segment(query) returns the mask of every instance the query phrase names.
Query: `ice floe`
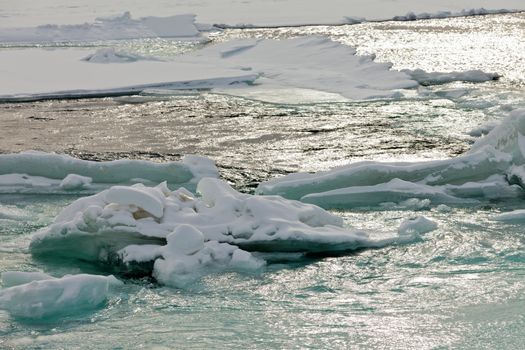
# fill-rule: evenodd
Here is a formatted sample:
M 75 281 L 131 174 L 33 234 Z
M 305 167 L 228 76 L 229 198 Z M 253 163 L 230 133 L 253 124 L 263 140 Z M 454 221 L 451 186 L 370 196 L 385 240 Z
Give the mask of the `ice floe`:
M 84 274 L 74 275 L 67 275 L 61 278 L 56 278 L 42 273 L 26 272 L 3 272 L 2 277 L 4 288 L 0 289 L 0 309 L 6 310 L 14 317 L 33 319 L 38 319 L 62 316 L 96 308 L 102 305 L 106 300 L 112 286 L 117 286 L 122 283 L 112 276 L 101 276 Z
M 187 155 L 178 162 L 156 163 L 140 160 L 122 160 L 99 162 L 81 160 L 65 155 L 32 151 L 13 154 L 0 154 L 0 193 L 81 193 L 85 194 L 94 193 L 115 184 L 127 184 L 140 182 L 149 184 L 167 181 L 169 185 L 174 187 L 185 186 L 192 191 L 200 179 L 204 177 L 218 177 L 218 172 L 212 160 L 203 157 Z
M 478 201 L 522 197 L 525 175 L 524 165 L 525 161 L 525 110 L 515 110 L 497 127 L 486 136 L 476 141 L 469 152 L 451 159 L 423 162 L 358 162 L 315 174 L 301 173 L 293 174 L 270 180 L 259 185 L 257 192 L 261 194 L 274 194 L 318 205 L 327 208 L 347 208 L 378 205 L 384 202 L 400 202 L 411 198 L 428 199 L 434 204 L 472 204 Z
M 255 196 L 238 192 L 221 180 L 206 177 L 198 183 L 199 198 L 182 187 L 172 192 L 163 183 L 155 187 L 149 187 L 139 184 L 128 187 L 116 186 L 92 196 L 79 199 L 63 210 L 51 225 L 34 234 L 30 247 L 32 254 L 38 257 L 64 258 L 111 264 L 120 272 L 127 274 L 151 274 L 162 283 L 179 287 L 197 279 L 202 274 L 217 270 L 258 271 L 265 266 L 264 254 L 251 252 L 286 253 L 337 253 L 368 247 L 380 247 L 391 244 L 408 242 L 407 237 L 392 233 L 376 238 L 361 230 L 344 228 L 342 219 L 316 206 L 289 200 L 276 196 Z
M 123 14 L 118 16 L 96 18 L 94 23 L 87 23 L 76 25 L 43 25 L 35 27 L 30 27 L 22 28 L 18 27 L 12 28 L 3 28 L 0 32 L 0 42 L 7 43 L 27 43 L 84 41 L 83 42 L 108 40 L 161 37 L 200 39 L 200 34 L 195 25 L 195 15 L 178 15 L 167 17 L 145 17 L 137 19 L 133 19 L 128 11 Z
M 146 89 L 156 88 L 165 89 L 207 89 L 218 88 L 228 93 L 242 95 L 254 85 L 276 89 L 291 88 L 315 90 L 337 95 L 342 99 L 360 100 L 374 98 L 393 98 L 402 96 L 400 89 L 416 88 L 419 84 L 404 73 L 390 69 L 392 64 L 375 62 L 373 56 L 358 56 L 354 48 L 318 36 L 283 40 L 238 40 L 212 45 L 167 61 L 138 60 L 131 62 L 121 54 L 128 63 L 90 64 L 84 60 L 86 51 L 76 49 L 58 50 L 0 50 L 0 65 L 14 68 L 5 70 L 4 78 L 7 83 L 0 86 L 0 100 L 8 100 L 136 94 Z M 120 60 L 106 53 L 99 59 L 103 61 Z M 14 67 L 25 67 L 23 77 Z

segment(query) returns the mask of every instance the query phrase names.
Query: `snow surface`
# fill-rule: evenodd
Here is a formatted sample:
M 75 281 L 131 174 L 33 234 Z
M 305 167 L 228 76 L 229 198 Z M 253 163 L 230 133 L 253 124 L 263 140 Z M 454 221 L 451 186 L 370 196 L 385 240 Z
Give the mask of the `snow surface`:
M 84 274 L 74 275 L 67 275 L 61 278 L 55 278 L 41 273 L 13 272 L 1 273 L 4 287 L 11 286 L 0 290 L 0 309 L 6 310 L 14 317 L 34 319 L 41 319 L 47 317 L 54 317 L 72 314 L 76 312 L 96 308 L 105 302 L 111 286 L 122 284 L 114 276 L 100 276 Z
M 399 89 L 415 88 L 419 84 L 404 73 L 390 70 L 392 64 L 375 62 L 373 56 L 357 56 L 354 48 L 320 37 L 309 37 L 284 40 L 237 40 L 208 46 L 203 49 L 177 57 L 170 61 L 156 61 L 146 60 L 130 61 L 126 64 L 95 64 L 81 60 L 86 56 L 85 51 L 77 49 L 32 50 L 0 50 L 0 72 L 7 83 L 0 85 L 0 99 L 7 100 L 49 98 L 53 97 L 90 96 L 138 93 L 149 88 L 176 89 L 202 89 L 221 88 L 233 94 L 242 94 L 238 87 L 241 83 L 245 91 L 251 88 L 245 84 L 268 86 L 273 89 L 286 88 L 310 89 L 335 94 L 342 98 L 357 100 L 376 98 L 393 98 L 401 96 Z
M 134 20 L 129 12 L 125 12 L 123 15 L 110 17 L 98 18 L 92 23 L 65 25 L 56 25 L 50 24 L 33 27 L 19 28 L 21 27 L 7 28 L 3 28 L 0 32 L 0 42 L 5 43 L 27 43 L 84 41 L 82 42 L 109 40 L 160 37 L 200 39 L 200 34 L 194 23 L 195 15 L 178 15 L 167 17 L 145 17 Z
M 195 190 L 196 183 L 203 177 L 218 177 L 218 172 L 212 160 L 198 156 L 188 155 L 178 162 L 156 163 L 139 160 L 120 160 L 104 162 L 85 161 L 65 155 L 33 151 L 28 151 L 15 154 L 0 154 L 0 193 L 96 193 L 112 184 L 121 183 L 125 184 L 141 182 L 150 183 L 157 183 L 161 181 L 167 181 L 170 186 L 177 187 L 184 185 L 191 190 Z
M 411 198 L 428 199 L 434 204 L 472 204 L 479 200 L 492 200 L 506 198 L 517 198 L 523 196 L 525 153 L 525 110 L 521 109 L 513 112 L 486 136 L 478 140 L 466 154 L 451 159 L 423 162 L 358 162 L 315 174 L 297 173 L 270 180 L 259 185 L 256 193 L 280 195 L 329 208 L 343 208 L 378 205 L 384 202 L 401 201 Z
M 44 0 L 40 1 L 18 0 L 3 0 L 1 8 L 2 19 L 0 23 L 0 27 L 29 27 L 46 24 L 72 24 L 92 22 L 93 17 L 105 17 L 129 11 L 136 16 L 165 16 L 171 14 L 192 13 L 197 15 L 197 21 L 201 23 L 237 25 L 273 26 L 311 24 L 333 24 L 352 23 L 361 18 L 369 20 L 386 20 L 398 16 L 408 19 L 419 18 L 461 15 L 481 14 L 487 12 L 480 8 L 492 10 L 502 9 L 518 9 L 525 10 L 525 5 L 522 0 L 396 0 L 329 0 L 305 3 L 301 0 L 286 0 L 274 1 L 252 0 L 239 1 L 235 0 L 202 0 L 198 1 L 176 0 L 162 0 L 140 1 L 118 0 L 109 1 L 101 0 Z
M 139 184 L 128 187 L 114 187 L 93 196 L 79 199 L 66 208 L 56 217 L 55 222 L 34 235 L 30 247 L 32 254 L 107 263 L 131 273 L 138 267 L 147 269 L 153 261 L 153 275 L 162 283 L 179 287 L 195 280 L 202 274 L 211 271 L 229 269 L 237 271 L 258 271 L 266 264 L 262 257 L 254 255 L 250 251 L 259 251 L 275 253 L 290 252 L 341 252 L 366 247 L 379 247 L 389 244 L 408 242 L 406 235 L 402 237 L 393 233 L 378 239 L 361 230 L 344 228 L 342 219 L 315 206 L 285 199 L 277 196 L 256 196 L 239 193 L 219 179 L 204 178 L 199 182 L 198 191 L 201 196 L 196 197 L 182 187 L 172 192 L 163 183 L 155 187 L 149 187 Z

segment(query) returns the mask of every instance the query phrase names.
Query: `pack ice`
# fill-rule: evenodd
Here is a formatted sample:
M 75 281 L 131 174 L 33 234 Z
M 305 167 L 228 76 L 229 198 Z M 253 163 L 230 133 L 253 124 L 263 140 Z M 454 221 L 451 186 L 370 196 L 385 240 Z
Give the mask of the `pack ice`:
M 114 277 L 83 274 L 75 275 L 67 275 L 61 278 L 55 278 L 44 273 L 30 272 L 13 272 L 2 272 L 2 283 L 4 288 L 0 290 L 0 309 L 6 310 L 13 316 L 21 318 L 40 319 L 68 315 L 98 307 L 106 301 L 112 286 L 117 286 L 122 283 Z
M 228 270 L 257 271 L 265 265 L 265 261 L 250 252 L 341 252 L 366 247 L 378 247 L 397 242 L 399 238 L 395 233 L 375 240 L 362 230 L 344 228 L 342 219 L 327 212 L 316 206 L 285 199 L 278 196 L 255 196 L 238 192 L 221 180 L 205 177 L 199 183 L 197 188 L 200 198 L 183 188 L 171 192 L 164 182 L 155 187 L 148 187 L 141 184 L 130 186 L 115 186 L 93 196 L 79 199 L 63 210 L 56 218 L 54 223 L 38 232 L 33 237 L 30 248 L 33 255 L 57 257 L 95 262 L 100 261 L 113 265 L 120 272 L 132 274 L 141 273 L 152 274 L 159 281 L 168 285 L 183 286 L 203 273 L 218 270 Z
M 213 161 L 204 157 L 189 155 L 183 157 L 179 162 L 156 163 L 140 160 L 121 160 L 100 162 L 80 160 L 67 155 L 32 151 L 15 154 L 0 154 L 0 193 L 80 193 L 84 194 L 95 193 L 114 184 L 147 183 L 157 183 L 164 181 L 175 188 L 180 186 L 184 186 L 193 191 L 201 177 L 218 177 L 218 172 Z
M 346 208 L 375 206 L 385 202 L 401 202 L 412 198 L 427 199 L 436 204 L 472 205 L 484 200 L 497 200 L 507 198 L 517 198 L 523 196 L 525 173 L 525 110 L 521 109 L 513 112 L 486 136 L 478 140 L 466 154 L 451 159 L 423 162 L 358 162 L 315 174 L 303 173 L 293 174 L 271 180 L 260 184 L 257 190 L 258 194 L 272 194 L 315 204 L 325 208 Z

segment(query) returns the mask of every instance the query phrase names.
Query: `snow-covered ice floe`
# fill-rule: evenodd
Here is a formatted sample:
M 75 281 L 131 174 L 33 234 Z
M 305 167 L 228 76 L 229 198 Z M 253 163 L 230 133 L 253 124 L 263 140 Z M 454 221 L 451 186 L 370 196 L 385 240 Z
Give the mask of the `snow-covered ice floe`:
M 254 196 L 237 192 L 226 183 L 218 179 L 204 178 L 198 184 L 199 198 L 182 187 L 172 192 L 162 183 L 155 187 L 149 187 L 139 184 L 131 186 L 116 186 L 92 196 L 79 199 L 63 210 L 51 225 L 34 234 L 30 247 L 32 254 L 39 257 L 46 257 L 73 259 L 111 264 L 121 272 L 129 274 L 151 274 L 159 281 L 167 285 L 182 286 L 196 279 L 201 274 L 216 270 L 259 271 L 266 263 L 259 255 L 250 252 L 282 253 L 287 252 L 336 253 L 370 247 L 381 247 L 388 244 L 403 243 L 414 239 L 394 233 L 373 239 L 367 232 L 355 229 L 344 228 L 342 219 L 316 206 L 289 200 L 276 196 Z
M 0 42 L 5 43 L 39 43 L 43 42 L 50 43 L 78 41 L 86 42 L 93 41 L 124 39 L 167 37 L 171 38 L 199 40 L 200 34 L 195 25 L 195 15 L 178 15 L 167 17 L 145 17 L 137 19 L 133 19 L 128 11 L 123 14 L 118 16 L 98 18 L 92 23 L 87 23 L 76 25 L 43 25 L 35 27 L 17 28 L 3 28 L 0 32 Z
M 150 184 L 165 181 L 174 188 L 184 186 L 193 191 L 199 180 L 204 177 L 218 177 L 218 171 L 213 161 L 204 157 L 188 155 L 183 157 L 179 162 L 156 163 L 140 160 L 121 160 L 100 162 L 80 160 L 67 155 L 31 151 L 14 154 L 0 154 L 0 193 L 77 193 L 86 194 L 95 193 L 114 184 L 128 184 L 140 182 Z
M 466 154 L 451 159 L 421 162 L 358 162 L 315 174 L 303 173 L 293 174 L 270 180 L 259 185 L 256 193 L 279 195 L 328 208 L 344 208 L 376 206 L 386 202 L 400 202 L 413 198 L 430 200 L 434 204 L 472 204 L 485 200 L 497 200 L 507 198 L 518 198 L 524 196 L 525 172 L 525 110 L 521 109 L 513 112 L 486 136 L 478 140 Z
M 15 70 L 6 69 L 4 79 L 8 83 L 0 85 L 0 100 L 7 100 L 135 94 L 147 89 L 157 88 L 166 89 L 219 89 L 228 93 L 242 95 L 252 87 L 248 85 L 268 86 L 273 89 L 284 88 L 295 88 L 315 90 L 335 94 L 344 99 L 360 100 L 374 98 L 393 98 L 402 96 L 400 89 L 416 88 L 418 84 L 408 74 L 390 69 L 392 64 L 375 62 L 373 56 L 358 56 L 354 48 L 318 36 L 283 40 L 253 39 L 238 40 L 212 45 L 167 61 L 138 59 L 121 52 L 103 52 L 86 57 L 85 51 L 76 49 L 58 50 L 0 50 L 0 63 L 5 67 L 24 67 L 25 73 L 23 77 Z M 109 64 L 95 64 L 91 62 L 101 61 Z
M 6 310 L 14 317 L 30 319 L 42 319 L 74 314 L 78 312 L 97 308 L 107 300 L 111 287 L 123 284 L 112 276 L 103 276 L 83 274 L 75 275 L 67 275 L 61 278 L 55 278 L 44 273 L 30 272 L 13 272 L 2 272 L 2 283 L 3 287 L 0 291 L 0 309 Z

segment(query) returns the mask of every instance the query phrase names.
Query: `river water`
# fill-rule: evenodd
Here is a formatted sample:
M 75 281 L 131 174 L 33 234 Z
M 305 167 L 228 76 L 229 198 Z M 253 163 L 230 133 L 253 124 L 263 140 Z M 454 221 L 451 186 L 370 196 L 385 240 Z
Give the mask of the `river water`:
M 446 213 L 431 209 L 360 209 L 338 212 L 348 225 L 375 231 L 394 231 L 405 218 L 422 214 L 438 223 L 439 228 L 411 244 L 355 252 L 342 256 L 270 264 L 263 273 L 254 275 L 233 273 L 212 274 L 184 290 L 159 286 L 149 279 L 131 280 L 101 308 L 96 311 L 49 322 L 21 322 L 0 311 L 0 347 L 40 349 L 63 348 L 121 349 L 136 348 L 419 348 L 518 349 L 525 343 L 525 239 L 523 226 L 492 221 L 491 217 L 504 210 L 520 208 L 521 201 L 503 201 L 470 208 L 453 208 Z M 428 96 L 391 101 L 305 104 L 267 103 L 210 92 L 181 92 L 177 94 L 0 104 L 0 152 L 7 153 L 33 149 L 71 154 L 80 158 L 96 160 L 136 158 L 160 161 L 176 159 L 186 153 L 205 155 L 215 160 L 223 177 L 242 191 L 251 192 L 260 181 L 291 172 L 324 170 L 356 160 L 398 160 L 441 159 L 455 156 L 468 150 L 477 133 L 471 130 L 502 120 L 512 109 L 525 106 L 525 14 L 502 15 L 407 22 L 366 23 L 357 25 L 235 30 L 209 34 L 212 42 L 244 37 L 284 38 L 306 35 L 324 35 L 357 48 L 359 54 L 375 54 L 379 61 L 392 62 L 395 69 L 423 69 L 429 71 L 460 71 L 475 69 L 502 74 L 501 80 L 478 84 L 460 82 L 425 88 Z M 104 273 L 104 267 L 44 262 L 33 259 L 27 249 L 32 232 L 49 224 L 58 212 L 77 197 L 71 196 L 0 195 L 0 270 L 42 270 L 58 276 L 68 273 Z M 143 54 L 153 54 L 168 58 L 199 47 L 167 40 L 136 40 L 113 43 L 85 43 L 86 51 L 93 51 L 93 46 L 114 45 Z

